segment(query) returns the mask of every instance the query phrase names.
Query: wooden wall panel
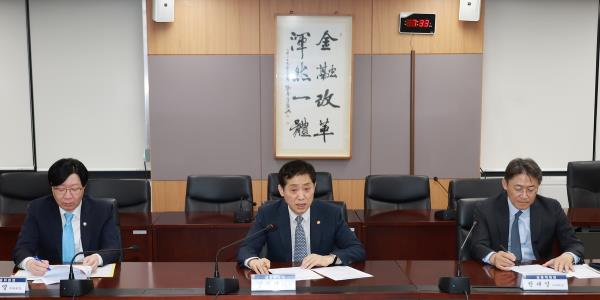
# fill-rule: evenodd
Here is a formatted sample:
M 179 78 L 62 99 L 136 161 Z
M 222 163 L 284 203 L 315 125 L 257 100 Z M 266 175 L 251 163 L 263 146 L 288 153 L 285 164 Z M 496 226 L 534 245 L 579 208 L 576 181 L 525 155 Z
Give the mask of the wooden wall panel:
M 147 11 L 148 51 L 149 55 L 166 54 L 259 54 L 259 0 L 176 0 L 175 5 L 175 22 L 169 23 L 157 23 L 152 20 L 152 0 L 147 0 Z
M 186 186 L 186 181 L 170 181 L 152 180 L 152 212 L 175 211 L 184 211 L 184 205 Z M 345 201 L 348 209 L 364 209 L 364 179 L 346 179 L 344 180 L 334 180 L 333 185 L 335 199 L 341 201 Z M 432 208 L 437 209 L 445 209 L 447 205 L 447 193 L 436 183 L 430 180 L 430 190 L 432 201 Z M 252 183 L 254 201 L 257 203 L 257 209 L 267 197 L 267 180 L 253 180 Z M 440 183 L 448 189 L 449 179 L 440 179 Z
M 373 54 L 395 54 L 410 53 L 412 47 L 418 54 L 429 53 L 483 53 L 483 12 L 479 22 L 463 22 L 458 20 L 459 0 L 373 0 Z M 413 12 L 436 13 L 436 31 L 434 35 L 413 35 L 399 34 L 398 29 L 400 12 Z M 481 12 L 484 11 L 482 0 Z
M 261 54 L 273 54 L 275 46 L 275 16 L 280 15 L 288 15 L 292 10 L 294 15 L 351 15 L 353 18 L 353 54 L 367 54 L 371 53 L 371 32 L 372 0 L 261 0 L 260 5 L 260 41 Z

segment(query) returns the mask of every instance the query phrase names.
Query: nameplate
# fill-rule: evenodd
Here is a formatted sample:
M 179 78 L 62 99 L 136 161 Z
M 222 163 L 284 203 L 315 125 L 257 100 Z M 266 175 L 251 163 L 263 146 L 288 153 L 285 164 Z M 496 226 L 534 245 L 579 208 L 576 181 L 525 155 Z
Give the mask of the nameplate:
M 0 294 L 25 294 L 28 290 L 28 286 L 26 277 L 0 277 Z
M 285 291 L 296 290 L 296 284 L 295 275 L 289 274 L 252 274 L 251 277 L 251 291 Z
M 147 234 L 147 230 L 133 230 L 132 233 L 134 235 L 145 235 Z
M 521 281 L 521 289 L 528 291 L 568 291 L 568 283 L 566 275 L 523 275 Z

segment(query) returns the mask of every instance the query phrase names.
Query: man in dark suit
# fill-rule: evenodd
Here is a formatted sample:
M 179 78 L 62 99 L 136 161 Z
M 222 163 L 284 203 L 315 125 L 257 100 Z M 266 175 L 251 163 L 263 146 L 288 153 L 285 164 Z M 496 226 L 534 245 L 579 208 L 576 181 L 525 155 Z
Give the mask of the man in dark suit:
M 87 251 L 120 248 L 118 229 L 114 217 L 114 209 L 111 203 L 84 196 L 84 191 L 88 176 L 86 167 L 77 159 L 60 159 L 52 165 L 48 172 L 49 181 L 52 188 L 52 194 L 32 201 L 28 208 L 27 216 L 23 225 L 13 252 L 13 261 L 21 268 L 29 271 L 36 275 L 43 275 L 48 268 L 50 262 L 54 264 L 69 263 L 74 254 L 83 250 Z M 95 270 L 97 266 L 116 262 L 120 256 L 119 251 L 110 253 L 94 254 L 85 257 L 79 256 L 77 261 L 90 266 Z
M 577 238 L 560 204 L 557 200 L 536 195 L 542 179 L 542 172 L 538 165 L 531 159 L 524 159 L 518 158 L 511 161 L 507 166 L 502 184 L 505 192 L 477 204 L 474 213 L 474 220 L 478 222 L 473 234 L 471 250 L 474 257 L 503 270 L 508 270 L 520 261 L 545 260 L 550 259 L 543 265 L 552 267 L 556 270 L 561 272 L 573 270 L 573 263 L 578 263 L 583 258 L 584 248 L 582 243 Z M 554 239 L 558 240 L 562 254 L 555 258 L 551 258 Z
M 303 268 L 341 264 L 345 265 L 365 259 L 364 247 L 349 228 L 342 216 L 341 210 L 336 206 L 325 201 L 313 201 L 316 177 L 316 173 L 312 165 L 304 161 L 298 160 L 286 163 L 280 170 L 278 175 L 280 183 L 278 189 L 284 200 L 278 200 L 265 204 L 260 208 L 255 221 L 248 234 L 249 236 L 272 224 L 276 225 L 276 229 L 248 240 L 240 247 L 238 255 L 238 262 L 260 274 L 267 274 L 271 261 L 284 262 L 299 262 Z M 267 258 L 259 258 L 259 253 L 265 243 L 267 247 Z

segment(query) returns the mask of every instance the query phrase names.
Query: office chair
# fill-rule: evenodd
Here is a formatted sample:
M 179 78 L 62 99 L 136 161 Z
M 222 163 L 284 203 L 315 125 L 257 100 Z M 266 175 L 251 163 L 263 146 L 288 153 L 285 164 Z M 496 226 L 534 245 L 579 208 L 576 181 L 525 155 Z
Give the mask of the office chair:
M 314 200 L 334 200 L 333 190 L 332 185 L 332 175 L 328 172 L 316 172 L 316 187 L 314 195 Z M 279 181 L 278 177 L 278 173 L 270 173 L 268 176 L 268 189 L 267 200 L 277 200 L 282 198 L 278 190 Z
M 600 161 L 579 161 L 577 162 L 569 162 L 567 168 L 567 192 L 569 207 L 572 208 L 600 208 Z
M 458 200 L 464 198 L 488 198 L 499 194 L 503 192 L 502 182 L 501 178 L 482 179 L 476 178 L 471 179 L 455 179 L 450 181 L 448 192 L 448 209 L 452 209 L 456 210 Z
M 473 224 L 474 218 L 474 211 L 475 207 L 478 203 L 487 199 L 488 198 L 460 198 L 457 202 L 456 232 L 456 250 L 457 256 L 460 255 L 459 250 L 461 246 Z M 471 260 L 472 258 L 470 248 L 471 250 L 471 244 L 472 236 L 465 246 L 461 257 L 456 259 L 467 260 Z
M 85 193 L 93 197 L 98 198 L 107 197 L 116 199 L 119 212 L 140 212 L 149 213 L 151 208 L 151 190 L 149 181 L 144 179 L 89 179 L 85 189 Z
M 26 213 L 30 201 L 52 193 L 46 172 L 12 172 L 10 173 L 4 173 L 0 174 L 0 213 Z
M 387 210 L 410 209 L 431 209 L 429 183 L 429 178 L 425 176 L 393 175 L 368 175 L 365 181 L 364 204 L 365 209 Z
M 187 183 L 185 207 L 185 212 L 195 212 L 199 211 L 218 212 L 231 212 L 240 211 L 240 207 L 245 211 L 252 213 L 253 207 L 253 202 L 251 177 L 246 175 L 234 175 L 232 176 L 188 176 Z

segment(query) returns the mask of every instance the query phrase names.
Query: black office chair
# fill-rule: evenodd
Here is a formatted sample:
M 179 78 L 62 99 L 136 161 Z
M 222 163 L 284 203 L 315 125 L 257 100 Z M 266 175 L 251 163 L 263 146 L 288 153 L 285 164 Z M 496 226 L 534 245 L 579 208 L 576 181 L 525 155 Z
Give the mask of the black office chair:
M 473 179 L 455 179 L 450 181 L 448 192 L 448 209 L 452 209 L 456 210 L 458 200 L 465 198 L 488 198 L 499 194 L 503 192 L 502 179 L 498 178 L 484 179 L 475 178 Z
M 365 180 L 364 203 L 365 209 L 389 210 L 406 209 L 431 209 L 429 182 L 429 178 L 425 176 L 393 175 L 368 175 Z
M 316 187 L 314 195 L 314 200 L 334 200 L 333 190 L 332 183 L 332 175 L 328 172 L 316 172 Z M 279 181 L 277 173 L 270 173 L 268 176 L 268 189 L 267 200 L 273 200 L 282 199 L 282 198 L 278 190 Z
M 456 234 L 456 250 L 457 256 L 460 255 L 459 250 L 473 224 L 474 218 L 474 211 L 476 204 L 488 198 L 462 198 L 457 200 Z M 462 255 L 462 257 L 456 259 L 467 260 L 471 260 L 472 258 L 470 249 L 471 249 L 470 239 L 465 245 Z
M 51 189 L 46 172 L 13 172 L 9 173 L 4 173 L 0 174 L 0 213 L 26 213 L 30 201 L 47 195 L 51 194 Z
M 205 211 L 212 212 L 232 212 L 243 210 L 252 212 L 253 208 L 253 202 L 251 177 L 246 175 L 237 175 L 233 176 L 188 176 L 187 183 L 185 207 L 185 212 Z
M 90 179 L 87 183 L 85 193 L 93 197 L 105 197 L 116 198 L 119 212 L 142 212 L 149 213 L 151 208 L 151 190 L 149 181 L 144 179 Z
M 567 168 L 567 192 L 569 207 L 574 208 L 600 208 L 600 161 L 579 161 L 577 162 L 569 162 Z
M 113 198 L 103 197 L 91 197 L 97 200 L 104 201 L 112 204 L 113 208 L 113 215 L 117 229 L 117 235 L 118 243 L 122 248 L 122 241 L 120 227 L 120 221 L 117 200 Z M 123 261 L 124 256 L 123 255 L 122 251 L 121 250 L 120 257 L 120 261 Z

